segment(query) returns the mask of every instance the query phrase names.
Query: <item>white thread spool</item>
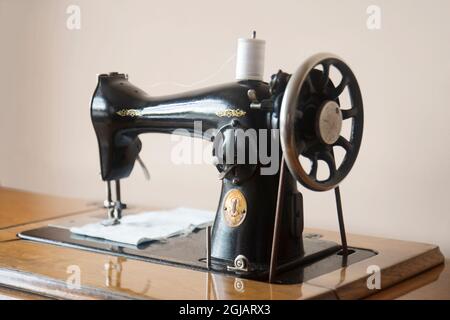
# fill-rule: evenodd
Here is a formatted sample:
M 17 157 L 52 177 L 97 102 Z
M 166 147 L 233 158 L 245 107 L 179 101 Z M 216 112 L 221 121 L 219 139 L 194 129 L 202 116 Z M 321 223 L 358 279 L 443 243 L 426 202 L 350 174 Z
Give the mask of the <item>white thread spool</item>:
M 265 47 L 265 41 L 260 39 L 255 39 L 255 31 L 252 39 L 244 38 L 239 38 L 238 42 L 236 64 L 236 80 L 257 80 L 262 81 L 264 76 L 264 69 Z

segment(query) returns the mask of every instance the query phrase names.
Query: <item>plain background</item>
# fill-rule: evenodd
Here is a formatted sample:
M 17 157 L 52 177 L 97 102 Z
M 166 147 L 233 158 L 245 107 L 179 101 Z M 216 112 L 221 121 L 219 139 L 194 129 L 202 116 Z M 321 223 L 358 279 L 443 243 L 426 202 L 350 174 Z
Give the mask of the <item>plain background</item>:
M 355 167 L 341 186 L 348 232 L 439 244 L 446 255 L 450 257 L 450 187 L 450 130 L 448 124 L 450 113 L 450 4 L 448 0 L 420 1 L 403 0 L 369 1 L 361 0 L 315 1 L 124 1 L 0 0 L 0 182 L 5 186 L 58 195 L 103 200 L 105 186 L 100 180 L 97 144 L 89 115 L 90 98 L 96 85 L 96 74 L 112 71 L 128 72 L 131 82 L 155 96 L 234 80 L 236 38 L 248 36 L 255 28 L 259 37 L 266 40 L 266 79 L 280 68 L 291 73 L 310 55 L 322 51 L 337 53 L 350 64 L 360 83 L 365 103 L 365 128 L 363 144 Z M 150 169 L 152 180 L 148 183 L 137 166 L 131 177 L 123 182 L 123 198 L 129 203 L 166 207 L 189 206 L 215 210 L 220 188 L 215 168 L 209 165 L 174 165 L 170 160 L 172 144 L 169 135 L 144 135 L 142 157 Z M 332 192 L 318 193 L 304 190 L 306 225 L 338 230 Z M 69 30 L 66 26 L 68 5 L 78 5 L 81 10 L 81 30 Z M 366 25 L 368 5 L 381 7 L 381 30 L 369 30 Z

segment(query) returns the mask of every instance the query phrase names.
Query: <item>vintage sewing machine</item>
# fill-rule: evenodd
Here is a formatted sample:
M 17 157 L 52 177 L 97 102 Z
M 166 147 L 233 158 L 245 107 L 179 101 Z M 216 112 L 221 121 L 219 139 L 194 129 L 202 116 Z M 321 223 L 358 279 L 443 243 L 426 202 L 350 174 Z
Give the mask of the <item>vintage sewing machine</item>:
M 280 70 L 272 75 L 269 83 L 263 82 L 264 60 L 264 41 L 254 38 L 240 40 L 237 58 L 237 81 L 221 85 L 169 96 L 153 97 L 129 82 L 127 75 L 119 73 L 101 74 L 92 99 L 91 115 L 100 150 L 101 175 L 109 188 L 106 203 L 109 225 L 119 224 L 125 207 L 120 196 L 120 180 L 129 176 L 141 150 L 140 134 L 151 133 L 186 134 L 211 141 L 214 145 L 214 158 L 222 188 L 213 227 L 195 232 L 187 237 L 176 237 L 163 243 L 154 243 L 138 248 L 123 247 L 91 239 L 80 239 L 60 230 L 33 231 L 22 233 L 22 237 L 139 259 L 215 272 L 235 274 L 244 277 L 280 283 L 296 283 L 376 255 L 371 249 L 348 248 L 345 235 L 339 184 L 349 173 L 357 157 L 363 134 L 363 102 L 357 80 L 349 66 L 333 54 L 318 54 L 308 58 L 292 75 Z M 297 181 L 309 189 L 320 192 L 334 190 L 341 235 L 341 244 L 322 240 L 317 235 L 303 233 L 303 198 L 297 187 Z M 351 134 L 346 139 L 341 133 L 343 121 L 351 122 Z M 340 73 L 341 81 L 335 84 L 329 76 L 332 68 Z M 345 91 L 349 96 L 351 105 L 341 105 L 340 97 Z M 326 164 L 327 177 L 319 177 L 319 163 Z M 346 152 L 339 164 L 335 156 L 336 147 Z M 302 157 L 310 160 L 309 167 L 301 161 Z M 201 120 L 201 130 L 194 124 Z

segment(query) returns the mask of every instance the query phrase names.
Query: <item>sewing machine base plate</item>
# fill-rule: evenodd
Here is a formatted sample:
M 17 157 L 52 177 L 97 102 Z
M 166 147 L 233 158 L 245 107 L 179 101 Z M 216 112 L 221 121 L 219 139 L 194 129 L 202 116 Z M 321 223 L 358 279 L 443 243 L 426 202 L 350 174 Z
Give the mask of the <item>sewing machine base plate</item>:
M 133 259 L 206 271 L 208 270 L 205 261 L 205 229 L 198 230 L 187 236 L 172 237 L 163 242 L 151 242 L 135 247 L 100 239 L 77 235 L 72 233 L 67 229 L 57 227 L 48 226 L 22 232 L 18 236 L 23 239 L 101 253 Z M 276 278 L 276 282 L 282 284 L 289 284 L 300 283 L 316 277 L 366 259 L 377 254 L 371 250 L 355 248 L 351 248 L 351 254 L 346 258 L 340 255 L 340 246 L 331 241 L 320 239 L 320 235 L 306 234 L 304 240 L 305 254 L 297 266 L 286 271 L 279 272 Z M 212 268 L 211 272 L 228 273 L 223 271 L 216 271 Z M 240 275 L 242 277 L 246 277 L 245 273 Z

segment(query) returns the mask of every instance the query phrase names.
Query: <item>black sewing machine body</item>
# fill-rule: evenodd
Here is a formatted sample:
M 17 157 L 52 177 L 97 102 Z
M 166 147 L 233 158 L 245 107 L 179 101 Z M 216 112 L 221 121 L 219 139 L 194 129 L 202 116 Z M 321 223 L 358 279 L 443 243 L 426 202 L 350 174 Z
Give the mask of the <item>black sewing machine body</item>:
M 119 224 L 124 206 L 120 197 L 120 180 L 129 176 L 136 161 L 140 162 L 141 142 L 138 135 L 146 133 L 162 133 L 186 135 L 213 142 L 213 155 L 222 185 L 220 197 L 212 230 L 200 230 L 187 237 L 170 238 L 165 243 L 151 243 L 146 246 L 133 248 L 73 234 L 68 230 L 49 227 L 29 231 L 19 234 L 22 238 L 95 251 L 149 261 L 237 275 L 245 277 L 282 283 L 297 283 L 375 255 L 371 250 L 347 247 L 339 184 L 349 173 L 357 157 L 362 138 L 363 126 L 363 104 L 358 84 L 352 70 L 339 58 L 330 54 L 320 54 L 310 57 L 292 75 L 280 71 L 272 76 L 270 83 L 262 81 L 262 67 L 257 63 L 261 56 L 261 41 L 254 39 L 244 39 L 241 46 L 245 49 L 238 60 L 253 61 L 248 65 L 237 63 L 237 77 L 239 81 L 184 93 L 160 97 L 151 96 L 128 81 L 128 76 L 119 73 L 101 74 L 91 102 L 91 116 L 99 147 L 102 179 L 107 182 L 108 194 L 105 204 L 109 218 L 107 225 Z M 341 236 L 341 244 L 323 240 L 317 235 L 303 235 L 303 198 L 297 187 L 297 182 L 314 191 L 326 191 L 334 189 Z M 350 138 L 341 135 L 342 121 L 352 121 Z M 325 162 L 329 172 L 327 179 L 318 177 L 319 161 Z M 341 73 L 340 83 L 333 83 L 329 75 L 332 66 Z M 339 96 L 348 88 L 350 106 L 341 106 Z M 334 150 L 338 146 L 346 152 L 340 164 L 336 161 Z M 310 160 L 311 167 L 307 170 L 299 160 L 301 156 Z M 116 183 L 116 201 L 112 199 L 111 182 Z M 274 160 L 277 168 L 271 174 L 262 172 L 273 165 Z M 244 135 L 253 130 L 257 135 Z M 271 164 L 267 162 L 267 157 L 270 153 Z M 264 144 L 267 152 L 261 152 Z M 256 158 L 251 156 L 256 149 Z M 266 135 L 258 134 L 261 129 Z
M 153 98 L 130 83 L 126 75 L 115 73 L 101 75 L 92 100 L 91 114 L 99 145 L 103 181 L 117 181 L 129 175 L 141 148 L 139 134 L 151 132 L 185 134 L 210 140 L 214 145 L 214 155 L 217 161 L 216 165 L 222 180 L 222 189 L 211 236 L 211 245 L 208 263 L 212 269 L 228 272 L 233 272 L 256 278 L 266 278 L 274 267 L 287 270 L 307 261 L 317 260 L 338 252 L 342 248 L 334 243 L 320 244 L 305 251 L 303 236 L 303 199 L 296 185 L 297 180 L 313 190 L 322 191 L 336 187 L 351 169 L 359 148 L 362 134 L 362 102 L 356 80 L 347 65 L 336 58 L 330 57 L 311 62 L 307 71 L 298 70 L 294 77 L 281 71 L 272 76 L 270 84 L 256 80 L 241 81 L 176 95 Z M 257 136 L 257 150 L 261 139 L 270 147 L 281 139 L 285 149 L 278 147 L 276 161 L 281 165 L 274 174 L 266 175 L 260 170 L 268 164 L 259 157 L 252 163 L 247 156 L 242 163 L 237 163 L 236 132 L 251 129 L 280 130 L 282 136 L 273 135 Z M 346 111 L 339 110 L 339 97 L 345 86 L 349 86 L 351 99 L 359 107 Z M 348 141 L 339 135 L 341 123 L 346 116 L 355 118 L 351 140 Z M 316 175 L 318 159 L 324 160 L 329 166 L 330 178 L 320 182 Z M 335 86 L 329 78 L 329 68 L 334 63 L 340 68 L 343 75 L 341 84 Z M 335 166 L 333 146 L 342 146 L 348 153 L 339 167 Z M 299 154 L 305 155 L 313 161 L 311 171 L 306 173 L 297 165 Z M 299 75 L 307 74 L 308 85 L 295 86 L 297 82 L 306 82 Z M 338 210 L 342 219 L 339 189 L 336 188 Z M 252 142 L 244 143 L 245 155 L 250 152 Z M 324 66 L 322 71 L 313 68 L 318 62 Z M 195 121 L 201 121 L 201 130 L 196 129 Z M 344 251 L 347 255 L 346 241 L 343 237 Z M 285 132 L 294 137 L 288 140 Z M 289 99 L 294 101 L 283 107 Z
M 267 273 L 270 261 L 272 239 L 280 173 L 269 175 L 262 175 L 258 172 L 263 165 L 258 159 L 256 164 L 236 164 L 232 161 L 227 161 L 227 145 L 234 136 L 237 129 L 278 129 L 278 113 L 273 110 L 252 109 L 248 94 L 249 90 L 254 90 L 258 99 L 271 99 L 269 84 L 259 81 L 242 81 L 171 96 L 153 98 L 130 83 L 125 75 L 114 73 L 107 75 L 101 75 L 92 100 L 92 119 L 100 148 L 102 175 L 103 180 L 116 180 L 124 178 L 130 174 L 142 144 L 137 135 L 150 132 L 167 133 L 180 133 L 187 132 L 194 137 L 204 138 L 213 142 L 218 133 L 222 133 L 223 138 L 215 148 L 222 148 L 224 157 L 222 163 L 217 165 L 219 172 L 223 173 L 229 169 L 222 179 L 222 189 L 212 232 L 211 258 L 213 268 L 222 269 L 233 266 L 236 257 L 243 256 L 249 263 L 246 269 L 254 274 Z M 281 264 L 290 263 L 303 257 L 303 211 L 301 194 L 297 190 L 295 180 L 290 176 L 285 179 L 287 185 L 281 229 L 281 244 L 278 258 Z M 227 195 L 234 192 L 243 196 L 246 209 L 238 214 L 245 216 L 235 222 L 226 221 L 224 210 L 226 206 Z M 194 131 L 194 121 L 202 121 L 202 131 Z M 273 139 L 269 134 L 267 140 Z

